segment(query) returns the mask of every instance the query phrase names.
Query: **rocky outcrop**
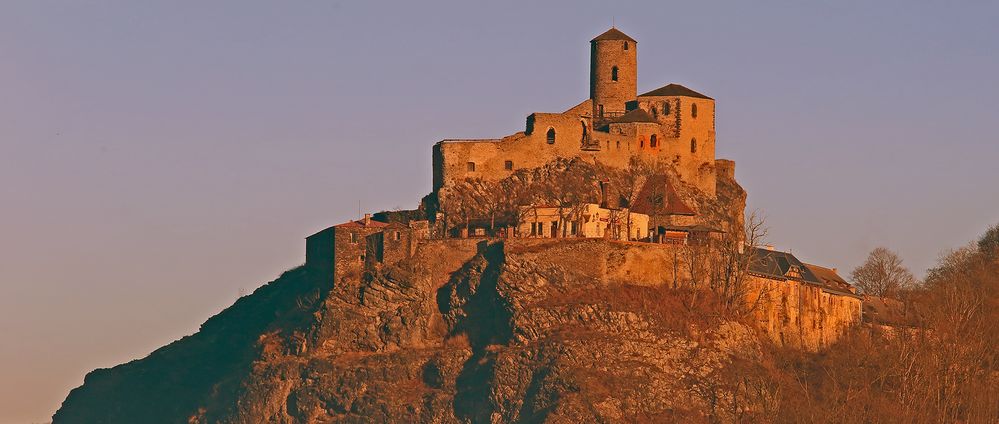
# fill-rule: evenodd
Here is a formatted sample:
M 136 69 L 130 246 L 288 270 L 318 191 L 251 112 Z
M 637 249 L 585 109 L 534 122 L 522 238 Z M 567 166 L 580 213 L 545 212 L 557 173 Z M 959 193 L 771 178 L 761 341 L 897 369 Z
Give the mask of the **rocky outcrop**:
M 733 403 L 725 370 L 743 360 L 759 357 L 761 339 L 746 325 L 689 308 L 662 287 L 662 281 L 646 277 L 664 271 L 646 267 L 654 261 L 634 244 L 585 239 L 550 241 L 434 241 L 423 244 L 413 258 L 366 273 L 360 280 L 333 288 L 323 286 L 324 279 L 304 267 L 290 271 L 206 322 L 199 332 L 160 349 L 143 359 L 88 374 L 83 385 L 71 392 L 54 418 L 55 423 L 96 422 L 284 422 L 653 422 L 711 417 L 722 419 L 741 409 Z

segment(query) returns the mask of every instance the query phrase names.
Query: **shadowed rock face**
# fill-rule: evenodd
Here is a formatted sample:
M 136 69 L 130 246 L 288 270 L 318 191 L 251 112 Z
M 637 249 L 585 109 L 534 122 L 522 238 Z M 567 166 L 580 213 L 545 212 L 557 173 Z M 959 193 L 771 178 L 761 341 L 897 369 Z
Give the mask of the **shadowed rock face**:
M 503 244 L 454 240 L 426 243 L 411 260 L 377 269 L 353 282 L 322 288 L 321 278 L 304 268 L 291 270 L 206 322 L 198 333 L 175 342 L 140 360 L 90 373 L 82 386 L 72 391 L 54 418 L 54 423 L 95 422 L 287 422 L 646 422 L 705 417 L 725 401 L 716 377 L 736 355 L 752 355 L 759 350 L 755 335 L 742 325 L 715 319 L 692 319 L 662 297 L 664 292 L 646 284 L 626 258 L 634 245 L 593 240 Z

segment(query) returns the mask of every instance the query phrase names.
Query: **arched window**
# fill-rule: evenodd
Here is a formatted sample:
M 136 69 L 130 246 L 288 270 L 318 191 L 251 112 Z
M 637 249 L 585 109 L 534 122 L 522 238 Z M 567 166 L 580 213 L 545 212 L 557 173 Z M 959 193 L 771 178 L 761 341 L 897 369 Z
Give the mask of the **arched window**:
M 697 149 L 697 143 L 696 138 L 692 138 L 690 144 L 690 149 L 691 153 L 696 153 Z
M 623 49 L 625 50 L 629 50 L 629 43 L 626 41 L 624 41 L 623 44 Z
M 653 118 L 658 118 L 658 110 L 653 105 L 650 109 L 652 113 Z
M 612 81 L 618 81 L 618 68 L 619 67 L 615 66 L 613 67 L 612 68 L 612 73 L 611 78 L 612 76 Z
M 692 103 L 691 106 L 691 116 L 694 118 L 698 117 L 697 116 L 697 105 L 694 103 Z
M 650 147 L 654 147 L 653 148 L 657 147 L 657 137 L 654 133 L 650 138 Z
M 669 115 L 670 111 L 670 105 L 668 101 L 666 102 L 664 102 L 662 107 L 663 113 L 663 115 Z
M 550 128 L 547 132 L 547 143 L 549 144 L 553 144 L 555 143 L 556 135 L 554 128 Z
M 509 160 L 508 160 L 504 162 L 504 168 L 507 170 L 513 170 L 513 162 Z
M 468 172 L 474 172 L 475 170 L 475 163 L 473 162 L 467 162 L 467 168 L 466 168 Z
M 640 139 L 640 147 L 644 148 L 644 139 Z

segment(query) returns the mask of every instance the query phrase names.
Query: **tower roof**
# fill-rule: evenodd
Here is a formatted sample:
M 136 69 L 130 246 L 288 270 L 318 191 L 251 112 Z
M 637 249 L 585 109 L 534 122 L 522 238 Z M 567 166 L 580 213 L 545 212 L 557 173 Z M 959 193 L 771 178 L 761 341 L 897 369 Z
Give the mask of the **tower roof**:
M 678 84 L 671 84 L 673 83 L 667 85 L 640 95 L 639 97 L 656 96 L 682 96 L 700 98 L 712 100 L 715 100 L 705 95 Z
M 625 40 L 637 43 L 637 41 L 615 28 L 613 26 L 612 28 L 592 39 L 591 42 L 601 41 L 608 40 Z

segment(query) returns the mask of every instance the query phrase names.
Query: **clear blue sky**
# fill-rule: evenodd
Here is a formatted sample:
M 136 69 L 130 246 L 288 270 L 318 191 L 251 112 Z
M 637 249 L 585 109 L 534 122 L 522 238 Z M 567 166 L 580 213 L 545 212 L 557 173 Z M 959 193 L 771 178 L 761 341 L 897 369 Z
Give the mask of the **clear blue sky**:
M 639 41 L 639 91 L 676 81 L 717 99 L 717 156 L 737 161 L 737 176 L 749 193 L 750 206 L 766 212 L 774 244 L 807 260 L 849 271 L 877 244 L 897 250 L 918 275 L 943 251 L 966 243 L 999 219 L 999 7 L 996 3 L 827 1 L 823 2 L 476 2 L 72 1 L 8 0 L 0 4 L 0 402 L 0 423 L 44 421 L 89 370 L 125 362 L 196 330 L 199 324 L 246 292 L 304 261 L 304 235 L 356 216 L 359 202 L 366 211 L 414 206 L 431 188 L 431 145 L 442 138 L 502 136 L 522 129 L 529 112 L 563 110 L 587 97 L 588 40 L 608 28 L 614 16 L 618 27 Z

